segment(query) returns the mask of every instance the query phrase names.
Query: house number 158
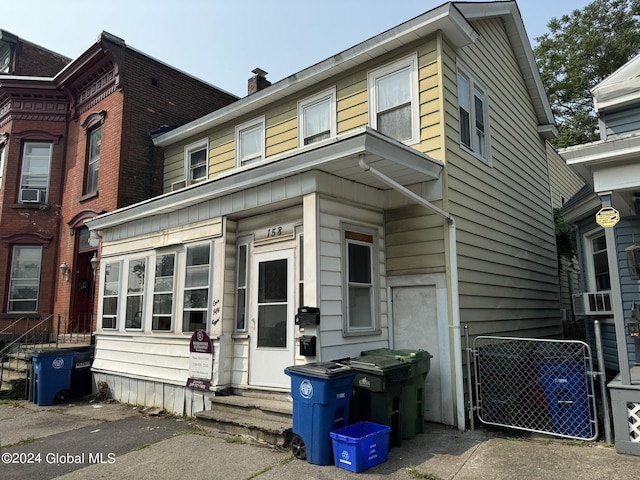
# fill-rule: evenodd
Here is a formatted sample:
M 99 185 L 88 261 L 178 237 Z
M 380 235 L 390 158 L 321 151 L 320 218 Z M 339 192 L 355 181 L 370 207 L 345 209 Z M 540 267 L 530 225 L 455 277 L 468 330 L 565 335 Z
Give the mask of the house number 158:
M 268 229 L 267 234 L 267 238 L 272 238 L 283 235 L 283 227 L 281 226 L 277 226 L 279 227 L 275 227 Z

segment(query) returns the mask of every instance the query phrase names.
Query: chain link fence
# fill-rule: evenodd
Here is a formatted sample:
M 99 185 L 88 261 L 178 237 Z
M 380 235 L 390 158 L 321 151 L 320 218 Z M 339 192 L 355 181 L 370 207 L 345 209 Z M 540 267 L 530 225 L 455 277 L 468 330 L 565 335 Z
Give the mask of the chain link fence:
M 562 340 L 546 340 L 480 336 L 474 340 L 472 352 L 475 358 L 477 413 L 479 420 L 486 424 L 531 431 L 575 439 L 592 440 L 598 437 L 596 404 L 594 393 L 592 360 L 589 346 L 585 342 Z

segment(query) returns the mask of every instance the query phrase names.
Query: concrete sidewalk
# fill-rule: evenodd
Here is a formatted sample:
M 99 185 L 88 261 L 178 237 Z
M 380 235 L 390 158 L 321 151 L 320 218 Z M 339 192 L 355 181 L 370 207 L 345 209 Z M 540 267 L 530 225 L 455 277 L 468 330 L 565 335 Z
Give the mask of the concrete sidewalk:
M 387 462 L 358 474 L 331 466 L 319 466 L 295 459 L 289 451 L 256 444 L 236 437 L 230 437 L 200 425 L 195 420 L 151 415 L 131 406 L 114 403 L 95 404 L 85 403 L 48 407 L 40 407 L 25 401 L 0 404 L 0 478 L 77 479 L 164 479 L 201 478 L 230 480 L 333 479 L 454 479 L 458 480 L 509 479 L 564 480 L 601 478 L 640 479 L 640 457 L 617 454 L 613 447 L 602 444 L 524 436 L 519 433 L 493 432 L 480 428 L 473 432 L 461 432 L 438 425 L 427 425 L 426 432 L 390 451 Z

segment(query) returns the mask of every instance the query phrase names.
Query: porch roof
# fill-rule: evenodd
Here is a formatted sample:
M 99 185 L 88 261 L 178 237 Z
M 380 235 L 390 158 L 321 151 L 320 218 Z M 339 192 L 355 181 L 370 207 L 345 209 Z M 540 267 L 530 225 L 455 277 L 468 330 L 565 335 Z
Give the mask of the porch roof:
M 169 213 L 187 207 L 308 171 L 320 171 L 381 190 L 390 190 L 388 186 L 359 166 L 360 159 L 403 186 L 438 179 L 443 168 L 442 162 L 403 144 L 368 127 L 363 127 L 310 147 L 299 148 L 246 167 L 232 170 L 213 179 L 197 183 L 176 191 L 107 213 L 85 222 L 91 230 L 101 230 L 151 216 Z

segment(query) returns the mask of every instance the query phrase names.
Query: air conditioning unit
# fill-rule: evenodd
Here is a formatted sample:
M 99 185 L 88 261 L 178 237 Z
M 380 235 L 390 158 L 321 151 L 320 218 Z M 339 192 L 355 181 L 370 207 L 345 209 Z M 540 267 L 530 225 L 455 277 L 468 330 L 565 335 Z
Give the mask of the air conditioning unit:
M 601 291 L 597 292 L 588 292 L 572 295 L 572 300 L 574 315 L 579 316 L 609 316 L 613 315 L 613 309 L 610 291 Z
M 20 192 L 20 201 L 23 203 L 44 203 L 45 199 L 45 192 L 41 190 L 37 189 L 22 189 Z
M 171 190 L 172 192 L 186 187 L 186 180 L 182 180 L 180 181 L 172 182 L 171 186 Z

